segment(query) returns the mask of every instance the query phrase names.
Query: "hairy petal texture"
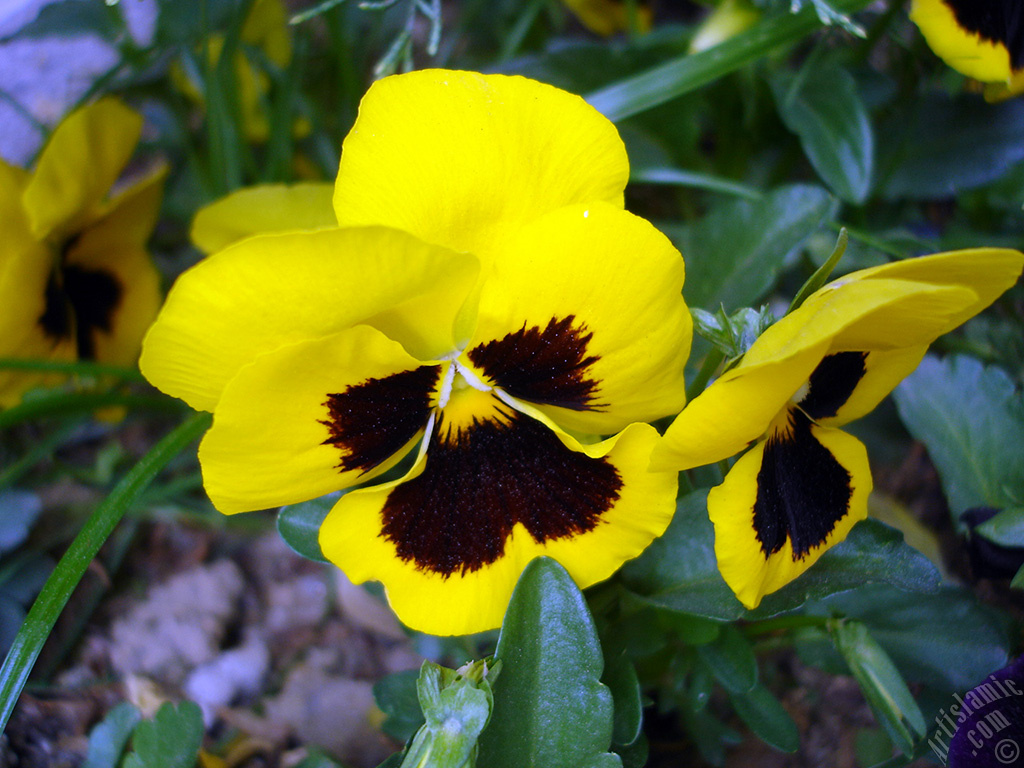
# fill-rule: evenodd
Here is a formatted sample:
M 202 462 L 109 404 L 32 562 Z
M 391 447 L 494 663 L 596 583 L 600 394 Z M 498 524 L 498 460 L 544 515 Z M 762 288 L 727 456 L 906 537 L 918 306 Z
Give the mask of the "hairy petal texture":
M 402 232 L 373 227 L 258 236 L 246 239 L 204 260 L 179 278 L 145 340 L 140 365 L 144 374 L 163 391 L 185 400 L 196 409 L 213 411 L 226 385 L 240 369 L 261 354 L 298 341 L 319 338 L 359 323 L 371 325 L 402 344 L 416 359 L 430 360 L 453 349 L 452 322 L 477 278 L 477 260 L 424 243 Z
M 676 474 L 647 472 L 648 455 L 658 434 L 648 425 L 632 425 L 617 436 L 599 444 L 583 446 L 563 433 L 553 431 L 557 444 L 537 430 L 549 429 L 518 415 L 499 437 L 500 426 L 446 447 L 439 461 L 448 465 L 444 478 L 431 475 L 427 467 L 433 456 L 429 450 L 403 480 L 352 492 L 340 499 L 321 528 L 320 541 L 325 555 L 357 583 L 372 579 L 383 581 L 391 604 L 402 621 L 418 630 L 439 634 L 464 634 L 498 627 L 520 572 L 533 557 L 549 556 L 561 562 L 582 588 L 610 576 L 624 561 L 636 556 L 666 527 L 674 508 Z M 409 495 L 429 499 L 434 526 L 417 529 L 415 520 L 400 519 Z M 581 478 L 602 479 L 597 489 L 584 490 L 584 500 L 567 497 L 562 474 L 574 465 Z M 536 467 L 531 445 L 553 466 L 544 468 L 540 477 L 518 471 L 523 463 Z M 442 532 L 466 545 L 457 552 L 435 538 Z M 503 468 L 499 454 L 504 453 L 513 466 Z M 421 553 L 419 560 L 408 552 L 409 547 Z M 403 489 L 426 474 L 427 480 Z M 616 474 L 621 485 L 612 491 Z M 495 440 L 505 445 L 495 451 Z
M 629 169 L 625 149 L 613 124 L 577 96 L 525 78 L 442 70 L 425 70 L 377 80 L 363 98 L 356 122 L 344 143 L 333 203 L 340 226 L 377 224 L 395 227 L 455 250 L 472 252 L 485 261 L 494 247 L 510 233 L 546 212 L 577 203 L 605 201 L 621 208 Z
M 317 182 L 290 185 L 272 184 L 250 187 L 238 190 L 204 207 L 196 214 L 191 231 L 191 239 L 204 253 L 211 254 L 252 235 L 330 228 L 337 227 L 337 222 L 332 205 L 333 184 Z
M 515 396 L 536 404 L 562 427 L 598 434 L 610 434 L 633 422 L 652 420 L 679 410 L 685 401 L 683 370 L 690 348 L 693 321 L 681 295 L 684 276 L 683 259 L 667 239 L 644 220 L 606 204 L 570 206 L 543 216 L 503 241 L 496 251 L 481 292 L 477 327 L 468 349 L 506 339 L 501 362 L 488 363 L 470 354 L 492 381 Z M 546 334 L 563 366 L 550 382 L 553 386 L 570 372 L 577 390 L 567 401 L 558 393 L 546 393 L 510 369 L 512 361 L 521 361 L 520 367 L 555 373 L 554 359 L 545 359 L 542 344 L 531 347 L 513 343 L 517 336 Z M 571 318 L 571 323 L 560 331 L 550 323 Z M 571 359 L 573 371 L 563 365 Z
M 806 571 L 828 548 L 843 540 L 856 522 L 867 517 L 867 500 L 872 484 L 866 450 L 858 440 L 838 430 L 817 427 L 798 412 L 784 414 L 770 435 L 739 459 L 722 484 L 712 489 L 708 497 L 708 513 L 715 527 L 715 547 L 719 570 L 740 601 L 748 608 L 756 607 L 764 595 L 774 592 Z
M 376 329 L 361 325 L 314 340 L 295 342 L 262 355 L 244 367 L 228 383 L 214 413 L 214 421 L 199 449 L 205 487 L 218 511 L 230 514 L 303 501 L 362 482 L 393 466 L 421 435 L 429 417 L 432 391 L 441 366 L 425 366 Z M 421 372 L 409 380 L 408 373 Z

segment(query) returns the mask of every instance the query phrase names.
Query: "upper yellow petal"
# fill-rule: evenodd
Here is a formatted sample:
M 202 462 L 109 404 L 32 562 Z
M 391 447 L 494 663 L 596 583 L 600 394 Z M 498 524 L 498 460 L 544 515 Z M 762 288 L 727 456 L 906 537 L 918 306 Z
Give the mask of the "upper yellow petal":
M 332 205 L 333 185 L 325 182 L 292 184 L 269 184 L 240 189 L 200 209 L 194 219 L 191 232 L 192 241 L 201 250 L 209 255 L 249 236 L 268 233 L 336 227 L 337 223 Z
M 23 197 L 33 234 L 39 239 L 51 238 L 62 239 L 76 232 L 92 217 L 118 177 L 133 152 L 142 128 L 142 117 L 115 98 L 109 97 L 79 109 L 67 116 L 57 127 L 46 144 Z
M 417 359 L 434 359 L 454 349 L 452 330 L 455 317 L 478 276 L 478 264 L 472 256 L 457 254 L 422 242 L 402 232 L 380 228 L 351 228 L 252 237 L 206 259 L 178 278 L 144 343 L 140 366 L 146 377 L 163 391 L 183 399 L 196 409 L 213 411 L 227 382 L 244 366 L 263 353 L 294 342 L 321 337 L 356 324 L 370 324 L 400 343 Z
M 344 143 L 333 204 L 340 225 L 381 224 L 408 231 L 427 241 L 486 257 L 507 233 L 549 211 L 571 204 L 604 201 L 621 207 L 629 169 L 625 149 L 614 126 L 578 96 L 526 78 L 441 70 L 427 70 L 389 77 L 374 83 L 363 99 L 355 125 Z
M 476 332 L 468 350 L 490 343 L 491 371 L 482 366 L 491 379 L 515 397 L 535 402 L 561 426 L 595 434 L 610 434 L 635 421 L 649 421 L 680 410 L 685 400 L 683 369 L 691 346 L 692 320 L 681 293 L 684 277 L 684 260 L 667 239 L 645 220 L 606 203 L 569 206 L 537 219 L 498 244 L 481 294 Z M 559 375 L 576 388 L 589 382 L 590 402 L 558 407 L 558 391 L 551 392 L 551 377 Z M 536 327 L 538 347 L 527 355 L 528 332 Z M 499 369 L 507 375 L 505 382 L 494 373 Z M 513 346 L 519 347 L 515 357 L 510 355 Z

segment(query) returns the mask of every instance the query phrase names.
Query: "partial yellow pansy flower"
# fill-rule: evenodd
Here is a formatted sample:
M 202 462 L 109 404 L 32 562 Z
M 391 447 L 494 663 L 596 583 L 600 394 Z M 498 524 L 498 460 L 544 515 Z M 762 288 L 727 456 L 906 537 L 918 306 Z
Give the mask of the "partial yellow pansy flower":
M 686 469 L 726 459 L 753 443 L 708 497 L 708 511 L 715 528 L 715 546 L 719 570 L 740 601 L 749 609 L 805 571 L 831 546 L 843 540 L 855 523 L 865 518 L 872 481 L 865 448 L 857 439 L 836 428 L 869 412 L 905 377 L 915 369 L 932 341 L 982 310 L 1016 282 L 1024 265 L 1024 253 L 1001 249 L 975 249 L 906 260 L 849 274 L 812 294 L 802 306 L 767 329 L 742 358 L 682 411 L 666 432 L 651 461 L 654 469 Z
M 610 36 L 616 33 L 630 30 L 630 8 L 625 0 L 562 0 L 565 4 L 587 29 L 602 36 Z M 652 14 L 647 4 L 639 1 L 636 4 L 636 20 L 637 30 L 644 33 L 650 30 Z
M 677 472 L 647 470 L 657 433 L 643 422 L 678 411 L 684 401 L 683 370 L 690 346 L 691 320 L 681 295 L 685 267 L 679 253 L 652 225 L 622 209 L 628 163 L 615 127 L 579 97 L 525 78 L 431 69 L 387 78 L 371 86 L 344 147 L 333 199 L 335 228 L 321 208 L 322 190 L 301 188 L 315 215 L 295 218 L 297 231 L 269 234 L 240 223 L 246 204 L 299 206 L 294 188 L 263 188 L 216 205 L 193 232 L 197 242 L 232 243 L 180 277 L 144 344 L 141 369 L 157 387 L 215 415 L 199 450 L 205 486 L 218 510 L 232 513 L 294 503 L 364 483 L 409 458 L 399 480 L 348 492 L 338 501 L 320 530 L 322 552 L 354 581 L 381 580 L 397 616 L 413 628 L 439 634 L 463 634 L 499 626 L 520 571 L 536 556 L 554 556 L 583 587 L 606 578 L 664 531 L 674 509 Z
M 689 53 L 696 53 L 709 49 L 728 40 L 752 27 L 762 17 L 762 11 L 749 0 L 721 0 L 714 9 L 700 24 L 690 42 Z
M 161 199 L 164 169 L 158 168 L 130 186 L 109 194 L 133 152 L 142 127 L 142 117 L 113 98 L 106 98 L 71 113 L 54 131 L 31 173 L 0 161 L 0 228 L 4 232 L 0 249 L 0 357 L 60 360 L 92 360 L 119 365 L 134 365 L 144 333 L 160 304 L 159 277 L 145 247 L 155 223 Z M 15 404 L 27 389 L 53 379 L 17 371 L 0 371 L 0 407 Z
M 995 100 L 1024 92 L 1024 21 L 1018 0 L 913 0 L 909 16 L 918 26 L 932 50 L 952 68 L 970 77 L 987 84 L 985 92 L 988 99 Z

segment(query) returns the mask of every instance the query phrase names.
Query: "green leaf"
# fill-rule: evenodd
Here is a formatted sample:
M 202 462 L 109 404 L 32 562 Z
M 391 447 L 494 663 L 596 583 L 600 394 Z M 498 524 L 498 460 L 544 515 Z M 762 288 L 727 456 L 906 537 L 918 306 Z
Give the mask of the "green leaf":
M 381 729 L 398 742 L 407 742 L 425 722 L 417 693 L 418 670 L 404 670 L 382 678 L 373 685 L 373 692 L 377 706 L 387 715 Z
M 132 738 L 133 753 L 126 759 L 125 768 L 191 768 L 195 766 L 204 731 L 201 709 L 192 701 L 183 701 L 176 705 L 170 702 L 163 704 L 152 720 L 144 720 L 136 726 Z
M 122 702 L 110 710 L 101 722 L 94 727 L 89 736 L 88 752 L 82 768 L 117 768 L 131 733 L 141 718 L 139 710 L 129 702 Z
M 699 490 L 680 499 L 676 513 L 665 534 L 650 545 L 640 557 L 624 566 L 622 573 L 626 586 L 648 605 L 722 621 L 732 621 L 739 618 L 761 619 L 798 608 L 806 602 L 873 583 L 884 583 L 917 593 L 933 592 L 939 588 L 941 578 L 934 566 L 926 557 L 904 543 L 901 533 L 875 520 L 866 520 L 856 525 L 845 541 L 832 548 L 805 574 L 779 591 L 766 596 L 757 610 L 746 612 L 719 574 L 714 552 L 714 531 L 706 512 L 706 490 Z
M 800 736 L 796 723 L 771 692 L 762 685 L 757 685 L 750 690 L 740 693 L 732 693 L 730 696 L 734 709 L 747 726 L 762 740 L 782 752 L 795 753 L 800 747 Z
M 915 372 L 902 382 L 893 394 L 901 419 L 913 436 L 924 444 L 939 474 L 951 511 L 958 526 L 960 513 L 971 507 L 987 506 L 999 509 L 1024 504 L 1024 462 L 1007 458 L 1024 456 L 1024 397 L 1003 369 L 984 366 L 973 357 L 953 356 L 942 360 L 928 355 Z
M 577 768 L 620 765 L 618 757 L 607 753 L 613 733 L 613 703 L 610 691 L 600 681 L 603 666 L 602 651 L 585 600 L 570 576 L 558 563 L 545 557 L 531 561 L 519 579 L 504 620 L 495 655 L 503 664 L 501 674 L 494 686 L 494 713 L 490 724 L 481 736 L 478 765 L 490 768 Z
M 694 188 L 723 193 L 752 200 L 760 199 L 763 193 L 756 188 L 725 178 L 703 173 L 682 170 L 670 167 L 644 167 L 631 172 L 630 183 L 640 183 Z
M 874 159 L 874 141 L 867 113 L 858 93 L 855 81 L 845 70 L 833 63 L 805 68 L 798 74 L 780 71 L 771 78 L 770 83 L 779 115 L 786 126 L 799 137 L 804 151 L 814 168 L 836 195 L 848 202 L 858 204 L 863 202 L 869 193 Z
M 1012 579 L 1010 584 L 1011 588 L 1020 590 L 1024 588 L 1024 565 L 1022 565 Z
M 282 507 L 277 518 L 277 528 L 280 535 L 289 547 L 298 554 L 308 559 L 325 563 L 330 562 L 323 556 L 318 537 L 321 526 L 325 518 L 341 496 L 343 492 L 334 492 L 318 498 Z
M 586 96 L 587 101 L 614 122 L 650 109 L 710 83 L 747 64 L 762 59 L 764 55 L 778 47 L 795 42 L 819 28 L 822 22 L 813 10 L 809 8 L 795 14 L 784 14 L 765 18 L 750 29 L 716 46 L 701 52 L 676 58 L 640 74 L 614 83 Z M 836 0 L 832 4 L 839 13 L 852 13 L 868 5 L 867 0 Z
M 1024 101 L 1011 100 L 998 104 L 987 104 L 977 95 L 965 95 L 952 99 L 947 96 L 933 95 L 904 101 L 905 110 L 894 114 L 891 120 L 880 127 L 879 134 L 889 138 L 880 148 L 878 167 L 879 190 L 885 198 L 938 199 L 954 196 L 958 191 L 970 189 L 998 179 L 1012 165 L 1024 159 L 1024 143 L 1020 139 L 1020 127 L 1024 122 Z
M 38 38 L 56 36 L 77 36 L 92 33 L 110 42 L 115 42 L 125 29 L 119 8 L 109 6 L 100 0 L 61 0 L 43 6 L 34 20 L 23 26 L 15 33 L 0 40 L 2 42 L 13 39 Z
M 864 695 L 876 716 L 903 752 L 908 755 L 912 754 L 914 744 L 927 730 L 924 717 L 896 666 L 883 649 L 873 638 L 864 624 L 856 621 L 836 621 L 832 626 L 835 643 L 857 681 Z
M 716 309 L 723 304 L 727 311 L 756 304 L 772 287 L 790 252 L 799 247 L 834 211 L 834 201 L 823 188 L 810 185 L 791 185 L 768 192 L 759 200 L 729 200 L 716 205 L 699 221 L 691 225 L 662 227 L 687 259 L 687 275 L 684 294 L 690 306 Z
M 710 643 L 698 646 L 696 650 L 701 663 L 708 668 L 721 685 L 731 692 L 738 693 L 749 691 L 756 685 L 758 678 L 758 671 L 756 659 L 749 641 L 732 625 L 725 625 L 716 639 Z
M 1016 507 L 1003 510 L 993 517 L 975 528 L 973 534 L 979 534 L 992 541 L 1003 546 L 1012 547 L 1024 547 L 1024 507 Z
M 640 684 L 633 664 L 624 653 L 616 656 L 606 664 L 602 680 L 608 687 L 612 694 L 614 703 L 613 730 L 612 743 L 617 746 L 627 746 L 632 744 L 640 737 L 643 718 Z
M 1007 664 L 1012 641 L 1007 617 L 995 609 L 980 603 L 968 590 L 945 585 L 935 594 L 918 594 L 906 592 L 883 585 L 873 585 L 831 596 L 805 609 L 810 613 L 825 616 L 845 616 L 858 620 L 867 626 L 873 638 L 878 641 L 909 680 L 922 683 L 945 693 L 969 689 L 990 672 Z

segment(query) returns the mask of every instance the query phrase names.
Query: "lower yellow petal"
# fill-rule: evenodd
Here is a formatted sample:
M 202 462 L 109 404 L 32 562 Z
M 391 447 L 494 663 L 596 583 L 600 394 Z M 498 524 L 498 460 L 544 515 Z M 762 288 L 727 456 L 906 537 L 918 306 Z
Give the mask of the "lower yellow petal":
M 424 495 L 421 490 L 431 462 L 439 459 L 434 443 L 403 480 L 347 494 L 336 505 L 321 528 L 320 543 L 325 555 L 357 583 L 373 579 L 384 583 L 389 601 L 399 618 L 410 627 L 437 635 L 467 634 L 499 626 L 519 574 L 534 557 L 549 556 L 561 562 L 582 588 L 608 577 L 624 562 L 640 553 L 668 525 L 674 506 L 677 478 L 675 472 L 647 472 L 650 451 L 658 435 L 648 425 L 634 425 L 603 443 L 584 447 L 564 435 L 548 434 L 562 448 L 543 447 L 544 467 L 530 473 L 521 471 L 532 458 L 512 450 L 507 467 L 497 454 L 488 457 L 486 447 L 470 447 L 452 476 L 430 479 L 434 492 Z M 608 509 L 583 524 L 553 512 L 564 504 L 578 512 L 580 502 L 574 495 L 582 490 L 566 483 L 565 467 L 576 466 L 589 478 L 588 460 L 594 463 L 594 477 L 617 476 L 620 484 Z M 394 532 L 421 523 L 423 513 L 437 522 L 428 526 L 419 525 L 415 538 Z M 510 429 L 545 430 L 543 426 L 523 416 Z M 402 506 L 410 498 L 426 499 L 430 510 Z M 533 498 L 564 499 L 534 507 L 523 501 Z M 595 493 L 590 482 L 584 495 Z
M 247 237 L 257 234 L 336 227 L 337 223 L 332 205 L 333 183 L 303 183 L 291 185 L 264 185 L 240 189 L 204 207 L 197 213 L 192 226 L 191 237 L 196 246 L 207 254 L 213 253 Z
M 715 547 L 720 573 L 741 602 L 750 610 L 758 605 L 763 597 L 781 588 L 807 570 L 830 547 L 843 540 L 855 524 L 867 516 L 867 499 L 873 485 L 865 447 L 855 438 L 838 430 L 821 428 L 794 414 L 792 426 L 778 425 L 769 441 L 760 442 L 736 462 L 722 484 L 711 490 L 708 497 L 709 516 L 715 527 Z
M 261 356 L 240 370 L 226 387 L 214 413 L 214 422 L 201 444 L 199 454 L 206 490 L 217 509 L 226 514 L 263 509 L 310 499 L 365 481 L 394 465 L 425 428 L 438 366 L 425 366 L 405 352 L 400 345 L 369 326 L 357 326 L 320 339 L 295 343 Z M 355 394 L 358 425 L 340 424 L 331 404 L 353 387 L 425 368 L 415 379 L 423 386 L 411 392 L 385 384 L 373 392 L 362 391 Z
M 990 37 L 960 20 L 954 11 L 954 7 L 970 8 L 974 4 L 973 0 L 913 0 L 910 17 L 918 26 L 932 50 L 950 66 L 963 74 L 985 82 L 1008 82 L 1014 68 L 1021 68 L 1023 63 L 1018 61 L 1015 67 L 1011 66 L 1011 58 L 1008 48 L 1009 23 L 1004 22 L 1002 31 Z M 973 15 L 977 17 L 984 15 L 993 27 L 997 26 L 1003 5 L 993 3 L 992 10 L 983 11 L 979 8 Z

